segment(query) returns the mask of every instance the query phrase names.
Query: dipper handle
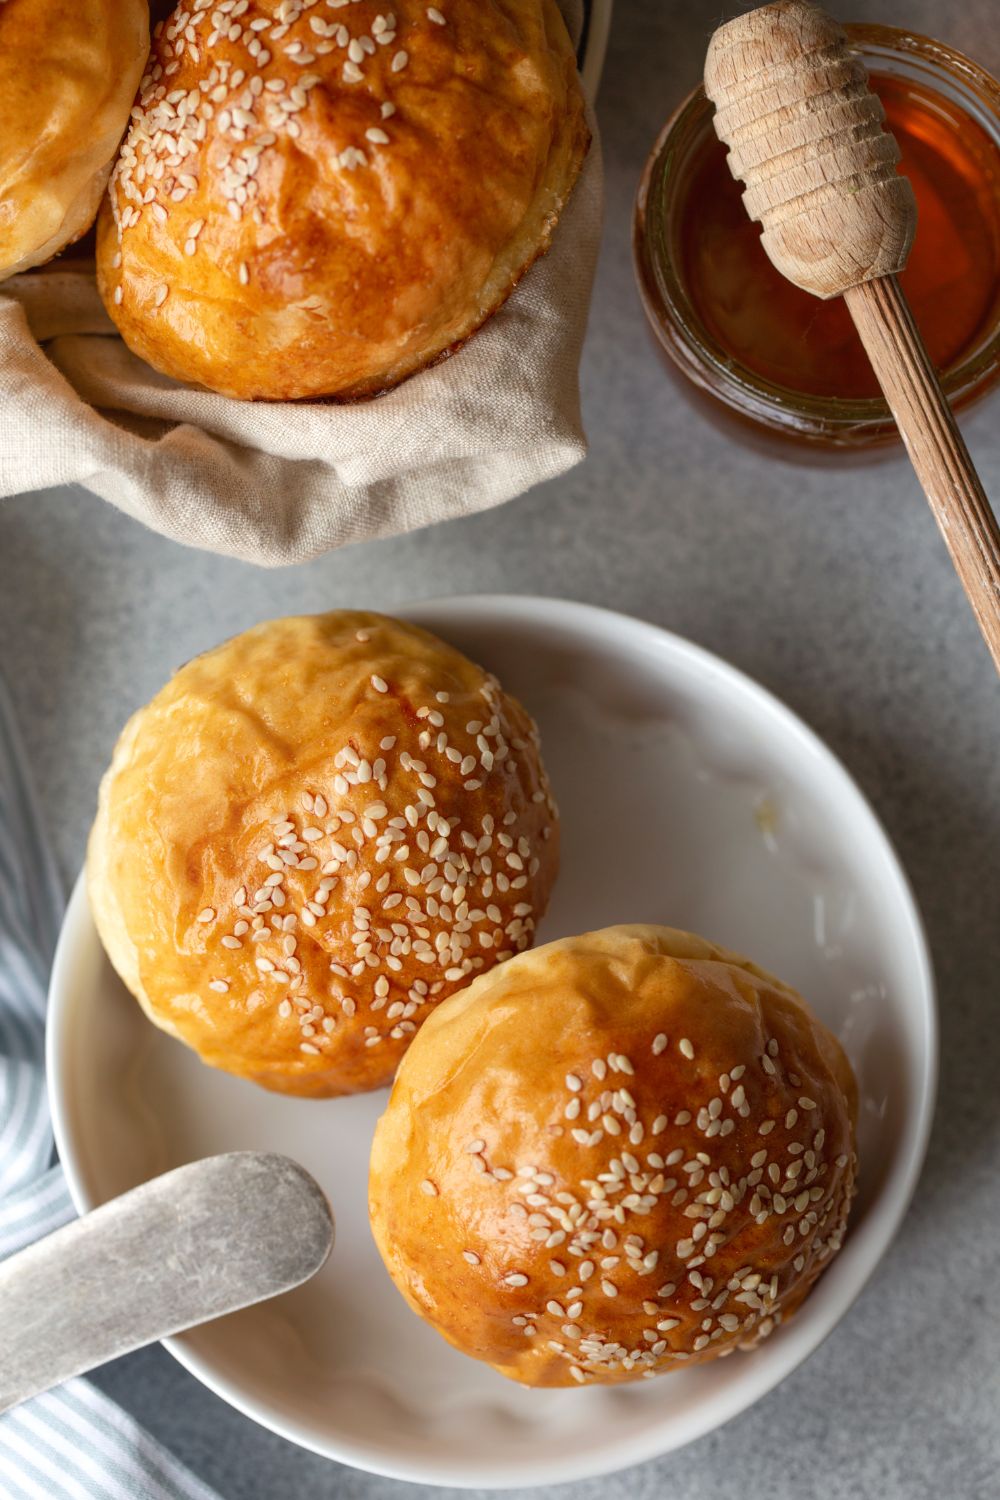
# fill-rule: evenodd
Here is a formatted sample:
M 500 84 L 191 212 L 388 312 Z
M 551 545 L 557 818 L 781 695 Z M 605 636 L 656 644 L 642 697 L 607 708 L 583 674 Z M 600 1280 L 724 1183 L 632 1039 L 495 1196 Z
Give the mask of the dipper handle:
M 774 264 L 790 281 L 824 299 L 843 294 L 995 663 L 1000 672 L 1000 530 L 896 276 L 905 267 L 916 224 L 916 205 L 910 183 L 896 171 L 900 153 L 894 137 L 883 129 L 884 109 L 869 87 L 864 63 L 849 51 L 844 30 L 809 0 L 777 0 L 721 26 L 710 42 L 705 71 L 706 94 L 716 104 L 715 128 L 729 149 L 730 171 L 745 182 L 744 202 L 750 216 L 762 223 L 762 244 Z
M 1000 528 L 940 384 L 904 294 L 895 275 L 858 284 L 846 292 L 844 297 L 906 446 L 912 464 L 928 500 L 995 665 L 1000 673 Z

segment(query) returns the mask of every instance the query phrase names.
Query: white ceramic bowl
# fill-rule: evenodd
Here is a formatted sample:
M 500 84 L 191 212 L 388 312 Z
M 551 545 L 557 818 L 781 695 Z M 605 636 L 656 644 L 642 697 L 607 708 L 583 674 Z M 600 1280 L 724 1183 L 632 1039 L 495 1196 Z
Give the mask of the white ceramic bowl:
M 401 611 L 492 668 L 537 717 L 563 820 L 563 868 L 542 940 L 617 922 L 660 922 L 688 928 L 748 954 L 801 989 L 849 1051 L 861 1085 L 860 1191 L 847 1244 L 798 1315 L 756 1352 L 625 1388 L 528 1392 L 454 1351 L 407 1309 L 381 1265 L 366 1223 L 366 1168 L 370 1136 L 385 1095 L 317 1102 L 283 1098 L 202 1066 L 187 1049 L 148 1024 L 104 959 L 81 883 L 70 904 L 55 963 L 50 999 L 49 1076 L 57 1142 L 75 1202 L 85 1211 L 160 1171 L 200 1156 L 236 1148 L 278 1149 L 303 1162 L 329 1194 L 337 1215 L 336 1252 L 315 1281 L 274 1303 L 249 1310 L 167 1342 L 172 1353 L 213 1390 L 255 1419 L 301 1445 L 363 1469 L 430 1484 L 501 1487 L 571 1480 L 611 1471 L 678 1447 L 718 1426 L 775 1386 L 833 1329 L 885 1253 L 913 1192 L 928 1137 L 936 1075 L 936 1028 L 931 971 L 918 913 L 896 858 L 874 814 L 841 765 L 804 725 L 763 689 L 697 647 L 635 619 L 564 601 L 507 596 L 446 600 Z

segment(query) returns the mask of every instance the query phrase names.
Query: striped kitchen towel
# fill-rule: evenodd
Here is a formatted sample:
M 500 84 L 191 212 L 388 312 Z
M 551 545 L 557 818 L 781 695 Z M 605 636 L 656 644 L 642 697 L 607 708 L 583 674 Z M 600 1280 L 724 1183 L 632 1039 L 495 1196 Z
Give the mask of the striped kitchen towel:
M 70 1220 L 75 1214 L 60 1166 L 54 1162 L 44 1074 L 44 1025 L 48 976 L 63 906 L 63 894 L 43 829 L 4 685 L 0 680 L 0 1260 Z M 0 1498 L 9 1500 L 219 1500 L 217 1495 L 187 1470 L 90 1382 L 76 1379 L 0 1416 Z

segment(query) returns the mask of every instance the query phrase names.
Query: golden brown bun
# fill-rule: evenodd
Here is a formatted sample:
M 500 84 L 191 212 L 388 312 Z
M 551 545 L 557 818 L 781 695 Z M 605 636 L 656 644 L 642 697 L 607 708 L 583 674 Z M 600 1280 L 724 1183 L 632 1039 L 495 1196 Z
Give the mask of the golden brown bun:
M 94 219 L 129 112 L 149 48 L 147 0 L 0 0 L 0 279 L 45 262 L 85 232 Z
M 531 262 L 548 247 L 553 227 L 577 176 L 589 140 L 572 47 L 554 0 L 442 0 L 440 10 L 419 0 L 345 0 L 333 7 L 318 0 L 249 0 L 222 35 L 218 5 L 185 5 L 157 32 L 147 75 L 100 222 L 98 272 L 102 296 L 129 346 L 161 372 L 239 398 L 363 397 L 385 390 L 459 345 L 500 306 Z
M 102 787 L 88 854 L 89 901 L 114 968 L 156 1024 L 192 1046 L 205 1062 L 288 1094 L 326 1096 L 373 1089 L 389 1081 L 412 1036 L 434 1006 L 481 971 L 529 944 L 557 873 L 558 827 L 532 721 L 486 672 L 424 630 L 376 614 L 343 611 L 264 623 L 187 664 L 124 728 Z
M 755 1343 L 794 1309 L 840 1245 L 854 1188 L 856 1087 L 840 1043 L 810 1013 L 800 996 L 741 957 L 683 932 L 656 926 L 622 926 L 549 944 L 481 976 L 431 1017 L 404 1061 L 374 1138 L 369 1205 L 374 1235 L 391 1276 L 412 1307 L 458 1348 L 528 1386 L 624 1382 L 712 1358 Z

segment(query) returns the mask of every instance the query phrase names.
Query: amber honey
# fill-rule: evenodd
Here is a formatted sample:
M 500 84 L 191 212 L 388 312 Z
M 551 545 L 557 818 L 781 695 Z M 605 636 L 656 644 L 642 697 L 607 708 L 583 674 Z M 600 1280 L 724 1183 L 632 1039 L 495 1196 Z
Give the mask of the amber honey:
M 745 213 L 741 187 L 729 173 L 724 145 L 707 138 L 693 163 L 680 206 L 683 272 L 690 296 L 708 331 L 741 362 L 768 380 L 817 396 L 853 397 L 877 396 L 879 388 L 842 299 L 824 302 L 790 284 L 773 266 L 759 243 L 760 229 Z M 887 128 L 895 134 L 902 153 L 901 169 L 910 179 L 917 197 L 919 230 L 902 280 L 935 365 L 945 370 L 959 360 L 996 318 L 1000 296 L 1000 151 L 981 125 L 948 99 L 911 80 L 873 73 L 871 81 L 885 108 Z
M 745 215 L 741 188 L 728 171 L 725 148 L 714 135 L 711 106 L 700 89 L 693 92 L 663 129 L 646 165 L 636 202 L 634 241 L 639 289 L 661 347 L 692 382 L 737 415 L 761 427 L 821 445 L 854 446 L 896 437 L 895 427 L 842 300 L 822 301 L 794 287 L 771 265 L 760 243 L 760 228 Z M 1000 84 L 964 55 L 927 38 L 886 26 L 847 26 L 850 43 L 861 53 L 901 150 L 901 169 L 913 183 L 918 205 L 918 229 L 903 283 L 950 400 L 958 407 L 1000 381 Z

